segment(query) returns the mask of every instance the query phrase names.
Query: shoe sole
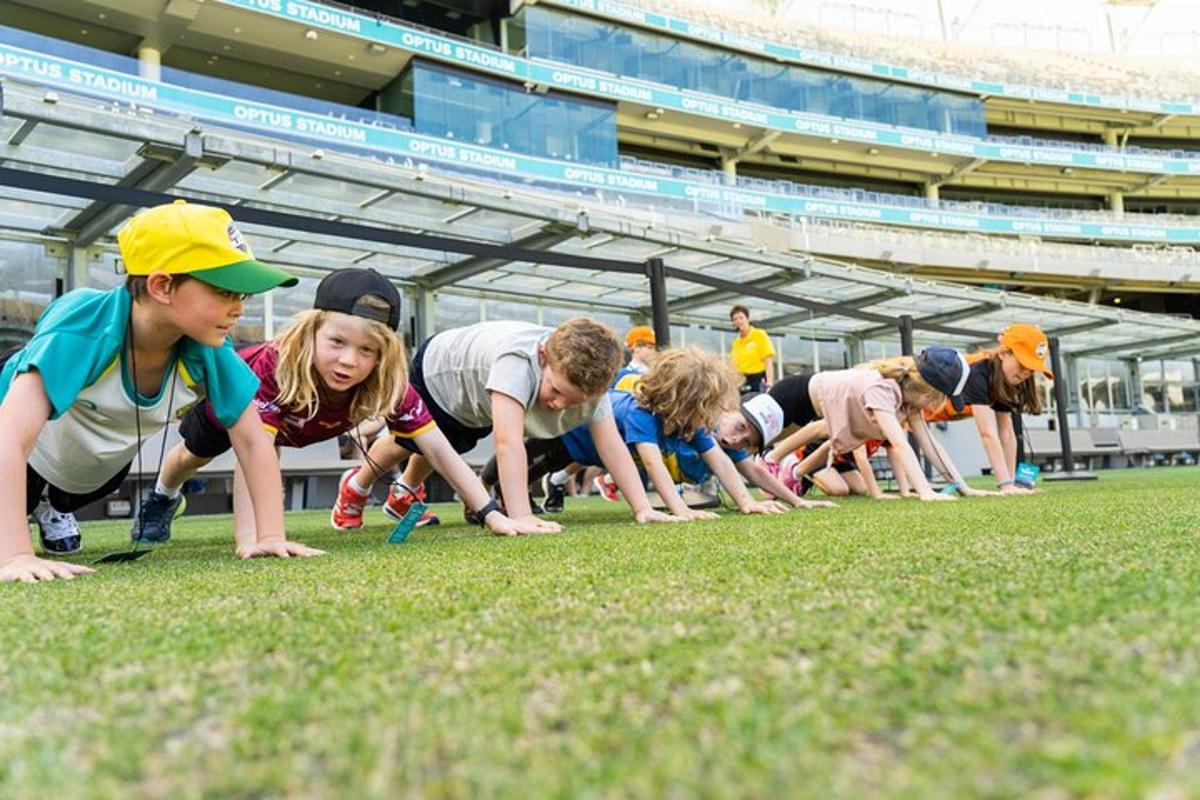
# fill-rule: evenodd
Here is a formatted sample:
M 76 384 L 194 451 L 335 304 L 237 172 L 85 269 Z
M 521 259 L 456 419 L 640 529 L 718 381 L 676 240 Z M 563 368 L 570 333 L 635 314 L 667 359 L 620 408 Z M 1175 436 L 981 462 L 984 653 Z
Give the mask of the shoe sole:
M 79 553 L 82 549 L 82 542 L 78 546 L 70 550 L 60 551 L 55 551 L 47 549 L 44 543 L 42 545 L 42 552 L 44 556 L 54 558 L 68 557 Z
M 422 519 L 417 522 L 415 527 L 422 527 L 440 524 L 440 520 L 435 514 L 426 519 Z M 385 502 L 383 509 L 386 515 L 394 520 L 399 521 L 403 519 L 403 514 L 398 514 Z
M 330 524 L 333 529 L 340 531 L 349 531 L 360 530 L 364 527 L 362 521 L 358 525 L 352 526 L 346 526 L 338 525 L 333 514 L 333 510 L 331 510 L 330 520 Z

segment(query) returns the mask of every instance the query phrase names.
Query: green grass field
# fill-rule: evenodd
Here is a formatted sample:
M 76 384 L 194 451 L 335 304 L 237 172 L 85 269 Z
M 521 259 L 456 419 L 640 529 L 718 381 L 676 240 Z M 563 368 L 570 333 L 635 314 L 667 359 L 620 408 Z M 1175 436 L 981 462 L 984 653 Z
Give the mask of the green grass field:
M 171 544 L 135 564 L 105 566 L 97 576 L 39 586 L 0 585 L 0 797 L 543 796 L 1125 796 L 1186 797 L 1200 792 L 1200 468 L 1107 472 L 1098 483 L 1055 485 L 1038 497 L 941 503 L 846 501 L 841 509 L 663 527 L 633 527 L 621 507 L 593 500 L 569 504 L 562 535 L 508 540 L 484 536 L 447 506 L 441 528 L 420 530 L 403 546 L 387 546 L 383 513 L 370 508 L 368 532 L 335 535 L 320 512 L 292 515 L 292 536 L 331 551 L 320 559 L 238 562 L 231 553 L 229 517 L 182 518 Z M 85 552 L 93 558 L 126 543 L 127 524 L 85 525 Z

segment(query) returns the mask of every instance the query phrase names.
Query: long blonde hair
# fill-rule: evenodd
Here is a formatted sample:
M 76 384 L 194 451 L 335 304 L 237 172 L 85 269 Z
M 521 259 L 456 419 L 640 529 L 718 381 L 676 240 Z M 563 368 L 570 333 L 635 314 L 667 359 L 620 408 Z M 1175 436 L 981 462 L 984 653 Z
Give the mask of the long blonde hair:
M 711 427 L 722 412 L 737 409 L 740 378 L 729 363 L 721 357 L 697 347 L 677 347 L 659 351 L 650 369 L 642 376 L 632 391 L 639 405 L 660 417 L 664 435 L 688 434 L 702 427 Z
M 927 407 L 935 407 L 944 403 L 947 398 L 945 394 L 928 383 L 921 375 L 914 359 L 909 356 L 899 356 L 891 358 L 879 359 L 857 365 L 856 368 L 874 369 L 883 377 L 897 382 L 901 388 L 904 406 L 910 409 L 919 409 Z
M 309 310 L 298 313 L 290 326 L 275 339 L 278 352 L 275 376 L 279 391 L 276 402 L 280 407 L 302 412 L 310 420 L 318 411 L 322 382 L 314 363 L 316 333 L 334 312 L 322 310 Z M 407 388 L 408 364 L 404 346 L 393 330 L 384 323 L 360 317 L 365 324 L 371 343 L 378 349 L 379 357 L 374 369 L 363 381 L 354 387 L 349 410 L 350 422 L 355 425 L 374 417 L 385 416 L 393 411 Z

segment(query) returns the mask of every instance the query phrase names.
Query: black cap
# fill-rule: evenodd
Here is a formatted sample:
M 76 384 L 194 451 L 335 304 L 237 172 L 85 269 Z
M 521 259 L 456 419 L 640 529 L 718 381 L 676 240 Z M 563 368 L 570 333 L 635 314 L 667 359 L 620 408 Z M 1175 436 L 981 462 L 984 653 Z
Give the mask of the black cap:
M 961 395 L 970 372 L 966 359 L 959 351 L 948 347 L 931 347 L 921 352 L 915 361 L 920 374 L 925 381 L 948 397 L 957 411 L 962 411 L 966 400 Z
M 323 278 L 317 288 L 313 308 L 350 314 L 384 323 L 394 330 L 399 329 L 401 299 L 397 288 L 381 274 L 372 269 L 348 268 L 331 272 Z M 366 296 L 371 296 L 387 304 L 387 309 L 377 307 L 373 304 L 361 302 Z

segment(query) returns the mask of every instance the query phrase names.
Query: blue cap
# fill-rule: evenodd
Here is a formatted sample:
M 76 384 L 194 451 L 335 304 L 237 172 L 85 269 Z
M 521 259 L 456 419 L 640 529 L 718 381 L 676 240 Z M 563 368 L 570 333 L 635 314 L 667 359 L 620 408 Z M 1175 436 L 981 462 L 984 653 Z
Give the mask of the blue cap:
M 915 360 L 918 371 L 924 380 L 936 389 L 949 397 L 956 411 L 962 411 L 966 403 L 961 394 L 966 384 L 970 369 L 964 355 L 953 348 L 945 347 L 933 347 L 923 350 Z

